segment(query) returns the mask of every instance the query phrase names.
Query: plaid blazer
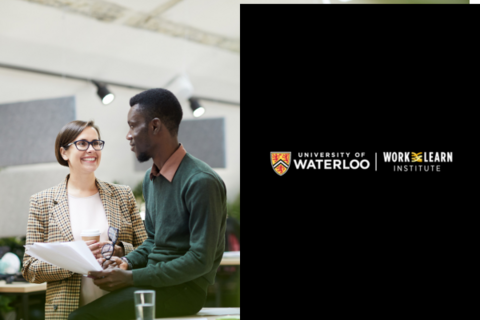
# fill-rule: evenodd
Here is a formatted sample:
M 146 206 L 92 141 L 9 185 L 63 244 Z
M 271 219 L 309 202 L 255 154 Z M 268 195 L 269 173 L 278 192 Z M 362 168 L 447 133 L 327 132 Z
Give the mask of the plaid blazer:
M 26 244 L 30 245 L 36 242 L 61 242 L 74 241 L 71 229 L 66 185 L 69 175 L 65 180 L 57 186 L 48 189 L 31 196 L 26 239 Z M 32 283 L 40 283 L 47 282 L 45 313 L 45 319 L 52 319 L 65 320 L 71 312 L 78 308 L 79 303 L 82 275 L 63 269 L 41 261 L 25 253 L 23 260 L 22 274 L 26 280 Z M 133 194 L 130 187 L 103 182 L 96 179 L 97 188 L 104 207 L 109 226 L 119 229 L 119 241 L 122 241 L 127 254 L 142 244 L 147 237 L 143 222 L 139 214 Z

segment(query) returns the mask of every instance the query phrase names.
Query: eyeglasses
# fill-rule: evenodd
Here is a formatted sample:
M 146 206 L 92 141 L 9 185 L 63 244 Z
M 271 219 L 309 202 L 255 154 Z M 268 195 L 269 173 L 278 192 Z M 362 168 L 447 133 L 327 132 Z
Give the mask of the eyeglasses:
M 103 257 L 107 260 L 111 260 L 109 259 L 113 256 L 115 245 L 116 243 L 118 238 L 119 230 L 115 228 L 110 226 L 108 230 L 109 240 L 113 242 L 110 244 L 105 244 L 102 248 L 101 253 Z
M 90 142 L 86 140 L 78 140 L 64 146 L 65 149 L 69 147 L 70 145 L 75 144 L 76 148 L 80 151 L 86 151 L 89 147 L 89 145 L 93 145 L 91 146 L 95 149 L 94 150 L 98 151 L 102 150 L 105 144 L 106 143 L 102 140 L 94 140 L 91 142 Z

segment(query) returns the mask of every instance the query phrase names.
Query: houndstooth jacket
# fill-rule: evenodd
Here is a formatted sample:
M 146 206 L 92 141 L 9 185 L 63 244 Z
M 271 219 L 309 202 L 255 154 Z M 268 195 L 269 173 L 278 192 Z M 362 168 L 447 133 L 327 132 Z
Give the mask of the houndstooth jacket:
M 61 242 L 74 241 L 70 221 L 66 184 L 68 180 L 69 174 L 64 181 L 58 185 L 33 195 L 30 200 L 30 210 L 27 228 L 26 244 L 30 245 L 36 242 Z M 32 283 L 40 283 L 47 282 L 45 313 L 45 319 L 65 320 L 71 312 L 78 308 L 79 303 L 82 275 L 51 265 L 25 254 L 23 261 L 22 273 L 25 279 Z M 141 245 L 147 237 L 143 222 L 139 214 L 133 194 L 130 187 L 103 182 L 96 179 L 100 197 L 105 209 L 108 225 L 119 229 L 119 241 L 122 241 L 125 249 L 125 255 Z

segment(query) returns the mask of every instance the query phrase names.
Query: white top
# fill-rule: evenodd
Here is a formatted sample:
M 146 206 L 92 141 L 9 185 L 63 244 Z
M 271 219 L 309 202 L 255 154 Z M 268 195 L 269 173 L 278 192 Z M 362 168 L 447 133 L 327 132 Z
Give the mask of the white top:
M 108 223 L 103 205 L 98 192 L 90 197 L 76 197 L 68 195 L 70 217 L 73 236 L 75 241 L 82 241 L 81 236 L 82 230 L 89 229 L 96 229 L 100 230 L 100 241 L 109 241 L 108 236 Z M 101 289 L 93 283 L 93 278 L 82 277 L 80 297 L 80 307 L 89 303 L 99 298 L 108 293 L 109 292 Z

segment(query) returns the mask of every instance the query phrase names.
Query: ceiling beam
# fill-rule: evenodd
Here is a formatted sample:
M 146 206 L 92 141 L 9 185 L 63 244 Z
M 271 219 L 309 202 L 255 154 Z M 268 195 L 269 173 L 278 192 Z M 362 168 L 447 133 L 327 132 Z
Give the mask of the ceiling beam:
M 90 82 L 95 81 L 106 85 L 110 85 L 122 87 L 130 89 L 139 90 L 147 90 L 151 88 L 132 85 L 128 84 L 109 81 L 105 81 L 100 79 L 94 79 L 78 76 L 66 74 L 59 73 L 43 70 L 25 67 L 17 66 L 6 64 L 0 63 L 0 68 L 4 68 L 35 73 L 40 74 L 59 77 Z M 239 102 L 229 101 L 220 99 L 205 97 L 198 96 L 195 95 L 191 97 L 200 100 L 213 102 L 237 106 L 241 106 Z
M 240 40 L 226 37 L 178 23 L 170 21 L 160 16 L 182 0 L 172 0 L 158 7 L 149 13 L 136 12 L 132 10 L 116 4 L 103 0 L 78 0 L 74 1 L 68 0 L 22 0 L 25 1 L 35 3 L 56 8 L 67 12 L 79 14 L 107 23 L 116 23 L 130 27 L 163 34 L 169 36 L 182 38 L 186 40 L 238 53 L 240 52 Z

